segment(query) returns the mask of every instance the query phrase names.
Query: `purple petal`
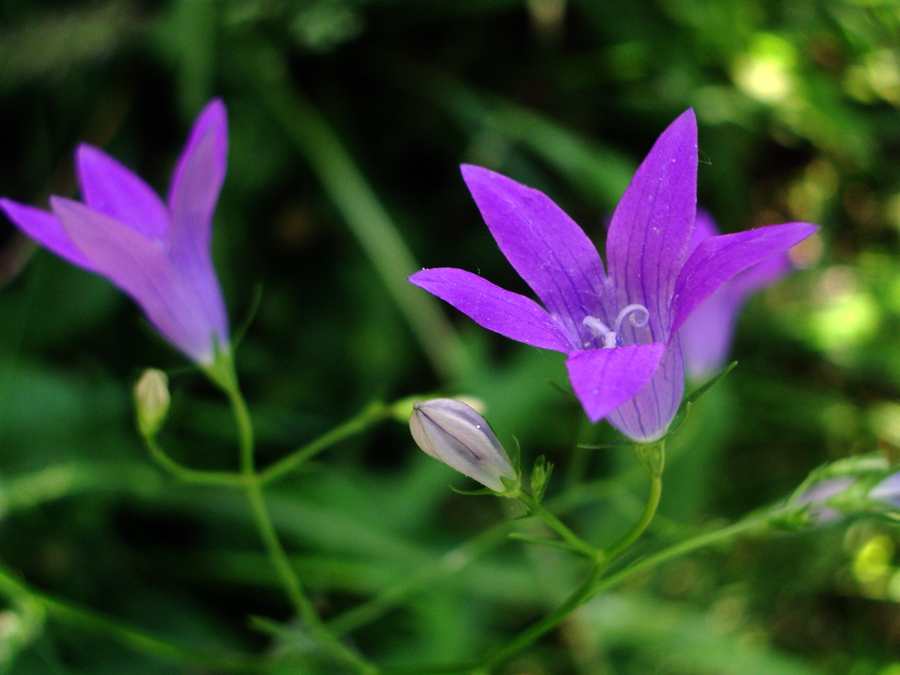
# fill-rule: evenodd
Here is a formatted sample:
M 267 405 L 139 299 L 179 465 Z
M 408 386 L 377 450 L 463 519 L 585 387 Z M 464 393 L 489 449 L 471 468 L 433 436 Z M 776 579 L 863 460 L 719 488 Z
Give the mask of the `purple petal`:
M 894 473 L 883 480 L 871 489 L 868 494 L 869 499 L 881 501 L 891 505 L 896 508 L 900 508 L 900 473 Z
M 168 212 L 160 197 L 138 176 L 114 159 L 93 146 L 81 144 L 76 151 L 76 165 L 81 192 L 87 206 L 94 210 L 130 227 L 151 239 L 167 241 L 170 224 Z
M 788 254 L 780 254 L 771 257 L 745 270 L 723 284 L 696 308 L 679 330 L 686 371 L 693 380 L 700 380 L 709 376 L 722 367 L 728 356 L 739 311 L 745 299 L 751 294 L 775 282 L 789 272 L 792 266 Z M 703 240 L 719 234 L 718 228 L 707 212 L 698 209 L 692 240 L 691 251 L 695 250 Z
M 214 335 L 221 345 L 225 348 L 229 342 L 216 307 L 210 308 L 200 301 L 197 289 L 186 283 L 179 270 L 173 264 L 160 244 L 132 228 L 74 201 L 52 196 L 51 206 L 76 246 L 91 260 L 96 270 L 132 297 L 141 307 L 148 319 L 165 338 L 189 357 L 202 364 L 212 363 L 214 355 Z M 213 275 L 204 282 L 218 289 L 217 281 Z
M 641 345 L 630 345 L 626 347 L 572 352 L 566 364 L 573 389 L 591 422 L 597 422 L 638 392 L 651 378 L 663 355 L 664 345 L 656 343 Z
M 71 263 L 93 272 L 98 272 L 93 264 L 74 244 L 57 217 L 43 210 L 6 199 L 0 199 L 0 207 L 11 221 L 28 236 L 57 255 Z
M 504 290 L 479 276 L 459 269 L 449 268 L 437 268 L 420 271 L 409 277 L 409 281 L 447 302 L 487 329 L 526 344 L 567 353 L 577 348 L 554 319 L 534 301 L 524 296 Z
M 178 255 L 183 248 L 196 252 L 209 250 L 213 217 L 220 191 L 224 181 L 227 167 L 228 130 L 225 106 L 220 99 L 214 99 L 205 107 L 196 120 L 173 174 L 168 199 L 173 221 L 172 230 L 173 254 Z
M 607 260 L 609 275 L 616 290 L 616 301 L 619 308 L 635 303 L 643 305 L 650 313 L 649 324 L 654 340 L 667 340 L 670 332 L 669 308 L 679 271 L 687 255 L 695 217 L 697 164 L 697 127 L 693 110 L 688 110 L 676 119 L 661 135 L 635 174 L 612 218 L 607 241 Z
M 676 335 L 675 339 L 668 344 L 660 362 L 648 383 L 634 395 L 609 414 L 607 419 L 617 429 L 634 440 L 640 442 L 652 442 L 663 436 L 679 408 L 684 390 L 684 370 L 681 350 Z
M 692 380 L 702 380 L 720 369 L 724 364 L 730 350 L 739 310 L 744 298 L 729 292 L 731 283 L 737 279 L 732 279 L 721 287 L 699 305 L 681 327 L 679 331 L 686 371 Z
M 722 284 L 740 272 L 775 255 L 781 254 L 816 231 L 817 226 L 807 223 L 788 223 L 709 238 L 701 243 L 686 262 L 677 280 L 673 313 L 672 333 L 678 330 L 691 313 Z
M 605 279 L 603 264 L 594 246 L 578 225 L 544 194 L 491 171 L 475 166 L 463 165 L 462 175 L 486 223 L 504 255 L 541 300 L 548 311 L 574 340 L 581 342 L 580 335 L 588 335 L 581 322 L 584 317 L 590 315 L 598 316 L 602 306 L 600 301 Z

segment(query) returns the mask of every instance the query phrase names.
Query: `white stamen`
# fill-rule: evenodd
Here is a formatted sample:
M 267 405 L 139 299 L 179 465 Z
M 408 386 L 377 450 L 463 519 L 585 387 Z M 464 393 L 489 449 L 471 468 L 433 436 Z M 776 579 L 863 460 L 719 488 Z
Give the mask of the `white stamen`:
M 625 318 L 629 318 L 631 325 L 637 327 L 642 327 L 648 324 L 649 318 L 649 311 L 643 306 L 639 304 L 631 304 L 622 309 L 617 317 L 615 324 L 615 331 L 618 333 Z
M 595 317 L 589 315 L 583 319 L 583 324 L 593 336 L 603 338 L 603 348 L 613 348 L 623 346 L 619 333 L 626 318 L 630 321 L 631 325 L 637 327 L 646 326 L 649 320 L 649 310 L 640 304 L 631 304 L 622 309 L 617 316 L 615 323 L 615 330 L 610 330 L 602 321 Z

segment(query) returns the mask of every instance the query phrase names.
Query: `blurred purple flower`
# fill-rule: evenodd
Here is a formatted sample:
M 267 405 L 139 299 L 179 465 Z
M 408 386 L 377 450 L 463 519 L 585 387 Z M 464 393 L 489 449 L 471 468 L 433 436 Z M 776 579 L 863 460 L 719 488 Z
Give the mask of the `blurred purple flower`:
M 871 489 L 868 494 L 869 499 L 883 502 L 892 506 L 900 510 L 900 471 L 889 476 L 880 482 Z
M 839 519 L 842 515 L 837 509 L 825 505 L 825 502 L 841 493 L 856 481 L 856 478 L 841 476 L 827 479 L 813 485 L 807 489 L 794 500 L 793 504 L 797 506 L 809 506 L 808 514 L 815 517 L 815 524 L 825 524 Z
M 76 151 L 77 174 L 84 204 L 57 196 L 50 197 L 51 213 L 6 199 L 0 199 L 0 209 L 26 234 L 70 263 L 104 276 L 135 300 L 160 335 L 200 365 L 212 365 L 218 351 L 226 353 L 229 347 L 228 320 L 211 257 L 211 231 L 213 215 L 226 172 L 227 138 L 226 108 L 220 99 L 210 101 L 197 119 L 175 169 L 166 204 L 140 177 L 95 147 L 83 144 Z
M 724 283 L 711 295 L 698 306 L 680 329 L 680 336 L 686 370 L 689 378 L 699 380 L 707 378 L 723 366 L 728 355 L 739 311 L 742 305 L 750 295 L 778 281 L 792 269 L 791 261 L 786 252 L 773 256 L 745 270 Z M 706 239 L 720 234 L 710 215 L 701 209 L 697 214 L 691 242 L 691 252 Z
M 605 418 L 634 441 L 649 442 L 661 437 L 677 411 L 684 390 L 684 371 L 678 331 L 695 308 L 732 276 L 774 255 L 780 254 L 816 230 L 808 223 L 785 224 L 705 239 L 691 254 L 690 247 L 696 209 L 697 133 L 694 111 L 687 110 L 661 135 L 636 173 L 612 217 L 606 244 L 608 276 L 597 250 L 581 229 L 544 194 L 481 167 L 462 166 L 463 178 L 503 254 L 540 299 L 543 307 L 529 298 L 502 289 L 473 273 L 449 268 L 423 270 L 409 277 L 411 282 L 445 300 L 484 327 L 523 343 L 568 354 L 567 369 L 574 390 L 591 422 Z

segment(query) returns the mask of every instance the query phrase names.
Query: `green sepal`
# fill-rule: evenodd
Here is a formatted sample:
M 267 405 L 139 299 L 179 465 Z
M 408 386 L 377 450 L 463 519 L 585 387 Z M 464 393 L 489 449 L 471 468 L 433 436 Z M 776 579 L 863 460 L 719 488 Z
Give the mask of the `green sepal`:
M 553 464 L 547 461 L 543 454 L 536 459 L 530 478 L 530 485 L 533 498 L 537 503 L 541 502 L 549 482 L 553 467 Z
M 632 449 L 635 455 L 643 467 L 653 476 L 660 476 L 663 472 L 665 456 L 665 436 L 663 438 L 655 442 L 639 444 L 632 444 Z

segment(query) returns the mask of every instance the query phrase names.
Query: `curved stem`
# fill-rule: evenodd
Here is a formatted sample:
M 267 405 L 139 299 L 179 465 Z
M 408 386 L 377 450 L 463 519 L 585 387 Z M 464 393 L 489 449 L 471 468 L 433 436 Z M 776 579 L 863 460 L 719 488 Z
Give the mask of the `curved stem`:
M 259 480 L 261 484 L 266 484 L 277 480 L 311 459 L 324 450 L 343 440 L 363 431 L 372 424 L 388 417 L 391 412 L 391 408 L 379 402 L 373 402 L 354 417 L 348 420 L 278 461 L 259 473 Z
M 260 476 L 256 473 L 254 436 L 250 415 L 232 370 L 228 377 L 217 381 L 229 399 L 238 428 L 240 447 L 241 476 L 246 489 L 253 517 L 270 559 L 294 609 L 305 622 L 314 638 L 335 658 L 351 667 L 361 675 L 371 675 L 377 672 L 377 668 L 367 662 L 336 637 L 319 616 L 312 603 L 304 592 L 301 584 L 281 544 L 265 502 Z
M 196 484 L 239 487 L 245 483 L 242 475 L 237 473 L 221 471 L 206 471 L 193 469 L 185 466 L 173 459 L 163 450 L 154 437 L 143 436 L 146 445 L 151 457 L 159 466 L 172 475 L 182 481 Z
M 650 494 L 642 516 L 630 531 L 604 553 L 603 557 L 604 567 L 635 542 L 646 529 L 655 515 L 660 500 L 662 489 L 662 474 L 652 474 L 651 479 Z
M 478 670 L 487 673 L 492 669 L 523 649 L 554 627 L 568 615 L 583 604 L 591 595 L 596 584 L 605 569 L 605 565 L 598 561 L 592 567 L 587 577 L 577 589 L 570 595 L 568 599 L 553 612 L 520 633 L 509 642 L 483 661 Z
M 589 595 L 589 597 L 618 585 L 630 578 L 670 560 L 702 548 L 718 543 L 724 542 L 751 531 L 766 526 L 766 519 L 754 516 L 718 530 L 702 534 L 687 540 L 672 545 L 655 554 L 650 555 L 614 574 L 599 580 Z
M 206 670 L 216 670 L 264 672 L 266 663 L 253 657 L 240 654 L 224 654 L 219 651 L 200 650 L 130 626 L 96 612 L 38 592 L 16 579 L 4 568 L 0 567 L 0 592 L 11 597 L 26 597 L 40 606 L 52 618 L 106 635 L 131 648 L 159 659 L 180 664 L 188 664 Z
M 530 495 L 524 492 L 516 497 L 528 507 L 533 514 L 541 519 L 564 539 L 569 549 L 592 560 L 597 560 L 600 552 L 576 535 L 554 515 Z

